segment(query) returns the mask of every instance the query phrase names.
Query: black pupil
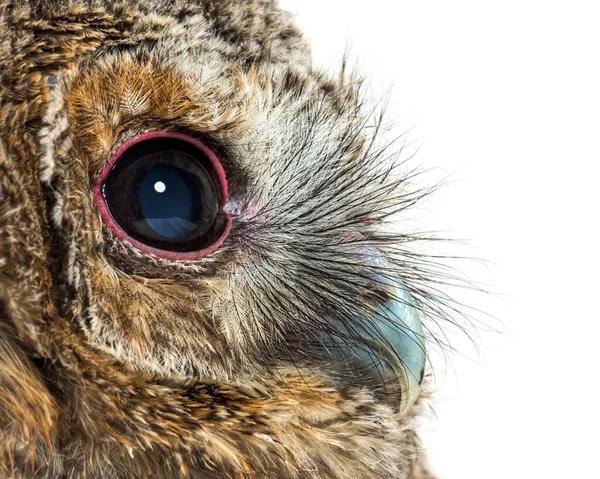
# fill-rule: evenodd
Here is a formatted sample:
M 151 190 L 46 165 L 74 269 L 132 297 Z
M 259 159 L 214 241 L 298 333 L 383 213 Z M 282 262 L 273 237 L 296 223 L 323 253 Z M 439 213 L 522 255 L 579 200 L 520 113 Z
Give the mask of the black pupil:
M 145 174 L 138 187 L 138 196 L 144 218 L 139 221 L 146 222 L 156 233 L 168 238 L 179 238 L 185 236 L 197 228 L 196 222 L 202 208 L 201 198 L 192 181 L 186 173 L 166 165 L 160 165 L 153 168 Z
M 169 138 L 156 138 L 139 143 L 126 150 L 116 163 L 103 184 L 102 191 L 109 210 L 114 220 L 128 235 L 149 246 L 172 251 L 196 251 L 212 244 L 221 231 L 219 227 L 219 197 L 214 185 L 218 184 L 209 161 L 200 150 L 185 141 Z

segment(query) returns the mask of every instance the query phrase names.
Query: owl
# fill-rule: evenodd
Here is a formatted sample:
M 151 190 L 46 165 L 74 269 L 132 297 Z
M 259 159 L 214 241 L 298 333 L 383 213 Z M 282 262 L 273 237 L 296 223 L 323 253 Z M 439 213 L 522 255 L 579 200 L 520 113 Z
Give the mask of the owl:
M 430 479 L 416 431 L 427 393 L 428 323 L 444 310 L 436 300 L 435 264 L 411 247 L 419 237 L 401 232 L 394 219 L 423 196 L 386 133 L 381 117 L 366 99 L 360 78 L 344 69 L 337 76 L 313 67 L 308 46 L 291 17 L 270 0 L 13 0 L 0 3 L 0 476 L 8 478 L 385 478 Z

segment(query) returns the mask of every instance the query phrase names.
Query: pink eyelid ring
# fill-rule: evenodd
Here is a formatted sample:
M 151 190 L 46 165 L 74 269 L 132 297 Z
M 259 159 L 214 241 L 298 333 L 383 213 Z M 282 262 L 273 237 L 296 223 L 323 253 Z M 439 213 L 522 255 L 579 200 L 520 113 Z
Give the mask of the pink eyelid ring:
M 198 140 L 182 133 L 166 131 L 151 131 L 139 135 L 120 144 L 106 162 L 95 181 L 94 192 L 94 201 L 106 226 L 119 238 L 128 242 L 142 251 L 170 260 L 193 260 L 205 257 L 218 249 L 223 243 L 231 230 L 232 222 L 231 215 L 222 209 L 228 201 L 228 188 L 225 171 L 214 153 L 208 147 Z M 119 159 L 128 149 L 137 144 L 154 138 L 170 138 L 186 142 L 197 148 L 209 161 L 219 184 L 221 201 L 219 207 L 225 218 L 226 222 L 222 232 L 215 242 L 207 247 L 196 251 L 182 252 L 177 252 L 151 247 L 133 238 L 120 227 L 113 218 L 104 199 L 102 187 L 107 177 Z

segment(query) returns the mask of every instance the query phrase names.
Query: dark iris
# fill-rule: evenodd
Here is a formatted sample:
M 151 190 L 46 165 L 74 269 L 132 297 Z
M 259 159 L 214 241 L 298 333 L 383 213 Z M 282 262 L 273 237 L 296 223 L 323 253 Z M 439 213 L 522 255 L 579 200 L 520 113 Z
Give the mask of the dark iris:
M 222 231 L 222 222 L 219 217 L 219 195 L 214 186 L 217 182 L 208 161 L 200 150 L 187 142 L 171 138 L 154 138 L 137 144 L 126 150 L 109 173 L 102 187 L 102 193 L 111 216 L 125 233 L 146 245 L 165 250 L 181 252 L 200 250 L 212 244 Z

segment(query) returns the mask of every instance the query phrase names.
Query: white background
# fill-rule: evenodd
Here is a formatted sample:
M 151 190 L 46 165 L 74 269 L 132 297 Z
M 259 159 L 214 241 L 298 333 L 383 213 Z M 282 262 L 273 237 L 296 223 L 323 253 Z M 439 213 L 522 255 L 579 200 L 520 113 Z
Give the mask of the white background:
M 600 15 L 595 2 L 518 1 L 282 0 L 282 6 L 297 13 L 297 20 L 311 40 L 315 63 L 334 69 L 349 43 L 352 57 L 369 79 L 374 91 L 392 87 L 392 102 L 387 114 L 397 120 L 400 128 L 413 128 L 409 137 L 423 143 L 414 161 L 434 169 L 431 178 L 440 179 L 451 173 L 450 180 L 421 211 L 425 229 L 441 230 L 441 235 L 470 240 L 461 253 L 487 260 L 487 265 L 466 261 L 458 266 L 470 277 L 497 295 L 474 295 L 468 300 L 497 319 L 480 317 L 505 334 L 482 331 L 478 349 L 457 341 L 459 352 L 448 361 L 436 361 L 437 381 L 433 415 L 424 422 L 422 434 L 433 470 L 441 479 L 600 478 L 600 434 L 598 380 L 600 337 L 598 297 L 599 246 L 598 236 L 600 133 Z

